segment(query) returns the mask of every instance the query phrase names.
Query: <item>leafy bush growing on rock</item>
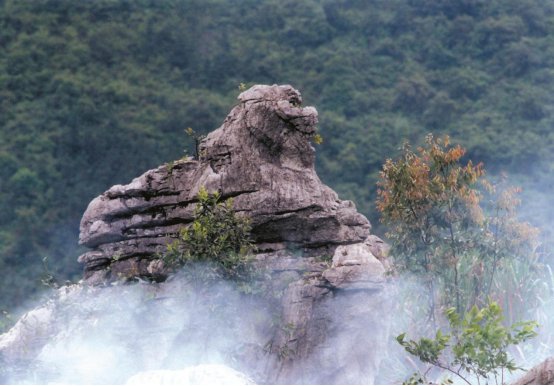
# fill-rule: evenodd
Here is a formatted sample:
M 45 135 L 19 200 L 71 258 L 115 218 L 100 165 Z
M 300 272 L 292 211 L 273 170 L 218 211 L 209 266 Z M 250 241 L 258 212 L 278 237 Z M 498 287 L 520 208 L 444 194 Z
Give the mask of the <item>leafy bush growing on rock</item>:
M 195 209 L 194 220 L 189 226 L 181 229 L 177 240 L 168 246 L 166 253 L 162 257 L 165 265 L 174 270 L 181 267 L 188 267 L 194 270 L 202 269 L 201 279 L 229 278 L 241 280 L 247 280 L 251 272 L 250 258 L 249 254 L 252 248 L 252 244 L 250 240 L 250 223 L 248 218 L 238 215 L 233 209 L 232 198 L 222 201 L 219 193 L 209 193 L 203 186 L 198 193 L 198 203 Z

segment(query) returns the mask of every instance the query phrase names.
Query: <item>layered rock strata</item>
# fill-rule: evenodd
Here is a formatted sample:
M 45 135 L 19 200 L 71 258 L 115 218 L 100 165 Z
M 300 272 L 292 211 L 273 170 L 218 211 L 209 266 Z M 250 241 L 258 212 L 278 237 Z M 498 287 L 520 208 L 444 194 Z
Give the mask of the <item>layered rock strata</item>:
M 240 94 L 238 98 L 240 102 L 229 114 L 221 127 L 211 133 L 200 143 L 198 160 L 189 158 L 167 164 L 146 172 L 126 185 L 116 185 L 90 203 L 81 221 L 80 244 L 93 249 L 79 257 L 79 261 L 85 265 L 85 280 L 92 284 L 124 276 L 156 277 L 164 274 L 156 259 L 157 253 L 163 253 L 179 229 L 192 221 L 198 191 L 203 186 L 209 191 L 219 191 L 223 198 L 234 197 L 234 210 L 252 219 L 252 234 L 258 251 L 263 253 L 295 249 L 307 256 L 324 255 L 332 256 L 335 246 L 363 242 L 370 234 L 370 225 L 367 219 L 357 212 L 352 202 L 340 200 L 335 192 L 321 182 L 314 170 L 314 150 L 310 143 L 318 121 L 316 108 L 301 106 L 302 100 L 299 92 L 289 86 L 262 86 L 258 85 Z
M 370 234 L 370 224 L 351 201 L 340 200 L 335 192 L 321 182 L 314 169 L 315 151 L 310 142 L 316 132 L 317 112 L 314 107 L 303 107 L 300 93 L 290 86 L 269 86 L 257 85 L 240 94 L 238 105 L 232 109 L 220 128 L 210 133 L 198 146 L 198 159 L 187 158 L 150 170 L 127 185 L 116 185 L 90 203 L 81 222 L 80 243 L 93 249 L 78 258 L 85 266 L 85 281 L 92 284 L 109 281 L 122 277 L 165 277 L 163 266 L 158 259 L 181 228 L 192 221 L 198 192 L 203 186 L 209 191 L 218 191 L 223 199 L 233 197 L 234 210 L 250 218 L 256 250 L 256 262 L 266 273 L 267 283 L 262 284 L 274 294 L 280 294 L 280 321 L 269 340 L 270 358 L 260 362 L 255 379 L 273 383 L 335 383 L 356 382 L 371 383 L 379 361 L 369 353 L 380 348 L 387 325 L 371 311 L 383 307 L 383 297 L 378 295 L 385 282 L 385 247 L 382 241 Z M 345 346 L 341 340 L 351 341 L 343 334 L 334 333 L 337 323 L 349 327 L 357 342 Z M 357 333 L 353 329 L 356 324 L 363 330 L 367 324 L 383 334 Z M 337 338 L 346 349 L 341 351 L 327 345 Z M 360 343 L 366 343 L 357 350 L 351 347 Z
M 371 234 L 368 220 L 357 212 L 353 202 L 340 200 L 335 192 L 321 183 L 314 169 L 314 150 L 310 142 L 316 131 L 317 111 L 312 107 L 301 107 L 302 100 L 299 92 L 291 86 L 253 86 L 239 95 L 239 103 L 229 114 L 221 127 L 211 133 L 199 144 L 198 159 L 186 158 L 148 171 L 128 184 L 114 186 L 90 203 L 81 222 L 80 243 L 92 249 L 78 258 L 85 265 L 84 282 L 90 285 L 106 283 L 122 278 L 145 278 L 164 279 L 167 275 L 159 258 L 181 229 L 192 221 L 199 190 L 218 191 L 224 199 L 233 197 L 234 210 L 250 218 L 256 250 L 255 262 L 264 274 L 256 285 L 265 291 L 254 307 L 228 301 L 227 294 L 222 308 L 228 315 L 221 332 L 214 328 L 203 342 L 203 352 L 209 349 L 218 351 L 230 336 L 241 341 L 224 349 L 231 349 L 232 367 L 259 383 L 305 383 L 318 384 L 373 383 L 384 350 L 388 327 L 387 304 L 389 297 L 384 294 L 387 246 L 377 237 Z M 152 337 L 159 352 L 149 358 L 147 352 L 128 366 L 134 369 L 143 361 L 152 367 L 139 370 L 158 370 L 185 357 L 198 348 L 193 335 L 199 331 L 198 323 L 212 323 L 211 319 L 201 322 L 194 319 L 200 314 L 196 308 L 207 301 L 183 304 L 182 297 L 195 292 L 177 275 L 164 282 L 156 283 L 140 282 L 153 295 L 130 297 L 132 286 L 77 286 L 74 297 L 66 297 L 30 312 L 7 334 L 0 336 L 0 358 L 7 363 L 29 363 L 45 357 L 65 339 L 68 320 L 77 335 L 90 330 L 98 333 L 129 337 L 133 341 L 131 325 L 139 323 L 142 338 Z M 239 326 L 249 319 L 248 333 L 224 332 L 235 324 Z M 175 314 L 183 319 L 168 326 L 164 325 Z M 210 298 L 222 298 L 217 290 L 211 287 Z M 169 329 L 162 340 L 155 337 Z M 211 339 L 218 332 L 222 339 Z M 177 365 L 200 365 L 194 362 Z M 258 316 L 264 309 L 265 319 Z M 153 360 L 166 357 L 166 361 Z

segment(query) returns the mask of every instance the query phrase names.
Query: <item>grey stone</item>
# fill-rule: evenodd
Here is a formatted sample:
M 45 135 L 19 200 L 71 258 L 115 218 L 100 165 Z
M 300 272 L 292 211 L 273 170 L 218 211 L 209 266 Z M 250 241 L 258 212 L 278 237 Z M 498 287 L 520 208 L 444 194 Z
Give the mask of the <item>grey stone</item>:
M 512 384 L 523 385 L 554 385 L 554 357 L 550 357 L 538 365 L 534 367 Z
M 80 243 L 94 249 L 82 255 L 79 261 L 85 264 L 85 280 L 91 285 L 127 276 L 150 277 L 163 276 L 163 264 L 156 258 L 182 227 L 192 222 L 197 192 L 203 186 L 210 191 L 219 191 L 223 197 L 233 197 L 234 209 L 251 218 L 252 234 L 257 250 L 256 263 L 265 273 L 265 282 L 261 284 L 274 299 L 280 309 L 280 321 L 271 340 L 271 371 L 260 370 L 266 383 L 326 382 L 325 376 L 336 381 L 356 379 L 362 370 L 342 363 L 340 372 L 335 364 L 319 378 L 313 378 L 313 352 L 330 338 L 329 331 L 337 321 L 332 311 L 337 293 L 344 292 L 339 298 L 351 320 L 360 320 L 361 314 L 365 323 L 380 325 L 362 306 L 377 302 L 375 293 L 381 290 L 384 284 L 387 247 L 380 239 L 370 234 L 370 224 L 364 216 L 357 212 L 353 202 L 340 200 L 335 192 L 320 182 L 314 168 L 315 152 L 310 140 L 316 131 L 317 111 L 312 107 L 301 107 L 302 99 L 299 92 L 290 86 L 271 86 L 257 85 L 238 95 L 239 103 L 229 114 L 221 127 L 211 133 L 199 144 L 199 160 L 186 159 L 163 165 L 147 172 L 127 185 L 116 185 L 91 202 L 82 219 Z M 317 356 L 318 360 L 332 361 L 328 350 L 327 357 Z M 366 348 L 363 355 L 372 358 Z M 341 355 L 348 357 L 348 348 Z
M 340 200 L 335 192 L 321 183 L 314 169 L 315 150 L 309 141 L 315 132 L 318 120 L 316 108 L 300 106 L 302 99 L 299 92 L 290 86 L 266 86 L 258 85 L 240 94 L 239 103 L 229 114 L 221 127 L 209 134 L 200 144 L 199 160 L 186 159 L 167 164 L 146 172 L 126 185 L 115 185 L 90 203 L 81 221 L 80 243 L 93 249 L 78 259 L 85 264 L 85 281 L 111 281 L 124 274 L 120 260 L 134 260 L 135 264 L 127 263 L 129 276 L 150 276 L 163 273 L 142 270 L 149 265 L 139 261 L 155 259 L 158 253 L 163 252 L 181 227 L 192 221 L 197 192 L 203 186 L 210 191 L 219 191 L 223 197 L 234 197 L 234 208 L 252 219 L 252 234 L 257 245 L 303 249 L 332 248 L 337 245 L 363 242 L 369 235 L 370 224 L 364 216 L 358 213 L 353 202 Z
M 358 244 L 343 245 L 336 248 L 331 267 L 323 272 L 323 276 L 329 283 L 332 287 L 337 288 L 350 290 L 355 289 L 380 290 L 384 284 L 385 278 L 385 269 L 382 263 L 372 254 L 371 249 L 366 243 L 356 243 Z
M 259 330 L 265 333 L 246 344 L 243 357 L 237 356 L 238 371 L 246 371 L 259 383 L 372 383 L 379 364 L 388 328 L 387 320 L 380 312 L 388 301 L 382 290 L 385 283 L 387 247 L 378 237 L 370 235 L 370 222 L 356 210 L 353 202 L 340 200 L 335 192 L 320 182 L 314 168 L 315 152 L 309 141 L 316 131 L 317 111 L 312 107 L 301 107 L 302 99 L 299 92 L 290 86 L 258 86 L 239 94 L 239 103 L 229 114 L 221 127 L 211 133 L 200 143 L 198 161 L 188 158 L 170 163 L 148 171 L 125 185 L 115 185 L 90 203 L 81 221 L 80 243 L 92 249 L 78 258 L 85 268 L 84 285 L 108 284 L 122 278 L 151 278 L 162 281 L 167 273 L 159 257 L 183 227 L 192 222 L 198 190 L 219 191 L 223 198 L 233 197 L 234 210 L 250 217 L 256 250 L 254 262 L 264 275 L 256 284 L 265 289 L 263 306 L 274 311 L 276 319 Z M 37 321 L 25 329 L 22 321 L 7 335 L 0 336 L 0 353 L 7 355 L 28 337 L 37 341 L 35 352 L 42 346 L 39 337 L 44 336 Z M 180 287 L 174 278 L 162 283 L 143 284 L 162 289 L 166 293 L 187 293 L 186 283 Z M 55 326 L 56 310 L 51 307 L 34 312 L 49 326 Z

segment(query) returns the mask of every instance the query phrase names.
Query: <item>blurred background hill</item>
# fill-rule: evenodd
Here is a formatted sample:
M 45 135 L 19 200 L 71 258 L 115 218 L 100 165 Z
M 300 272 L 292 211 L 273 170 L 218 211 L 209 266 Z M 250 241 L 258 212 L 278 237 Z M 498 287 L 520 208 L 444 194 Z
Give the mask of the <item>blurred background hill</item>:
M 317 169 L 319 176 L 345 199 L 352 199 L 383 235 L 374 207 L 378 173 L 385 158 L 394 157 L 403 141 L 420 144 L 427 133 L 447 134 L 468 149 L 467 158 L 483 162 L 492 176 L 507 171 L 513 183 L 524 186 L 524 216 L 550 234 L 554 179 L 554 2 L 525 0 L 135 0 L 0 0 L 0 270 L 0 309 L 12 309 L 39 291 L 44 257 L 48 257 L 51 273 L 62 279 L 78 279 L 82 268 L 76 263 L 79 220 L 89 201 L 115 183 L 125 183 L 148 169 L 193 152 L 193 142 L 183 132 L 188 126 L 203 134 L 218 127 L 236 100 L 239 84 L 291 84 L 302 92 L 305 104 L 316 106 L 320 113 L 320 130 L 325 142 L 317 148 Z

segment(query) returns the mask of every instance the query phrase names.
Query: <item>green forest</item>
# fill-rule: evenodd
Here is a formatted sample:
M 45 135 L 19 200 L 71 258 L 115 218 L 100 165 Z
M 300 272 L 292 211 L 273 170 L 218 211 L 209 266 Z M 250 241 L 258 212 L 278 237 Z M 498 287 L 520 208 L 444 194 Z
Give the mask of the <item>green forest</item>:
M 62 281 L 80 278 L 78 231 L 80 218 L 90 200 L 116 183 L 126 183 L 148 169 L 193 152 L 193 141 L 183 133 L 187 126 L 202 134 L 217 128 L 236 101 L 240 84 L 291 84 L 302 92 L 305 104 L 318 108 L 323 142 L 317 149 L 317 171 L 321 179 L 370 218 L 376 234 L 385 235 L 375 207 L 379 171 L 386 159 L 397 156 L 404 140 L 421 145 L 428 133 L 445 134 L 468 150 L 465 158 L 484 163 L 490 178 L 508 172 L 510 181 L 523 187 L 524 217 L 543 229 L 543 237 L 548 241 L 554 181 L 554 93 L 554 2 L 525 0 L 139 0 L 0 0 L 0 265 L 3 275 L 0 285 L 0 309 L 14 309 L 40 291 L 45 270 Z

